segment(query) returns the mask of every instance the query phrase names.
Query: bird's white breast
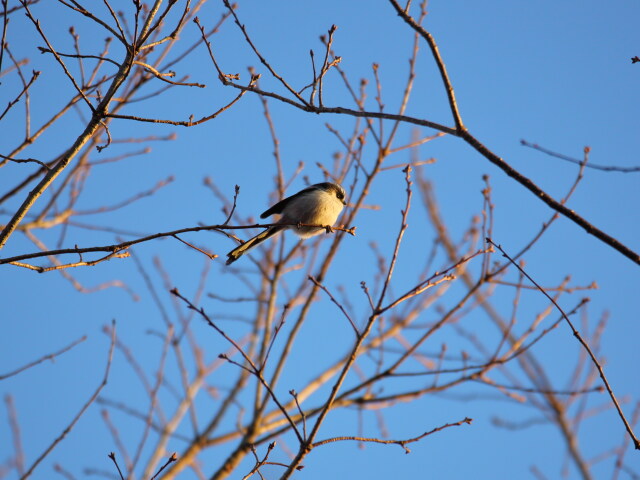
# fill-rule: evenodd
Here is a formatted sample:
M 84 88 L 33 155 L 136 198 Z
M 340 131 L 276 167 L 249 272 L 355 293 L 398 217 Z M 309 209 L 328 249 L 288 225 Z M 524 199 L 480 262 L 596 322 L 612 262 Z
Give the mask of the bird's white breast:
M 337 198 L 333 192 L 327 192 L 323 190 L 314 190 L 296 199 L 288 205 L 283 212 L 283 217 L 281 221 L 288 223 L 295 223 L 331 226 L 335 223 L 343 207 L 342 202 Z M 293 231 L 300 237 L 305 238 L 316 235 L 325 231 L 321 228 L 315 227 L 303 227 L 299 228 L 293 227 Z

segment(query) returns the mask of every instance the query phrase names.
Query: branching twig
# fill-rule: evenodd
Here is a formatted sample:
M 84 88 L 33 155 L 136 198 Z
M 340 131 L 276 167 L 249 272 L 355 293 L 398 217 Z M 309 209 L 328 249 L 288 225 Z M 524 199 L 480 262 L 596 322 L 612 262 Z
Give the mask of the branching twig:
M 631 426 L 627 420 L 613 392 L 605 375 L 602 367 L 589 346 L 576 329 L 571 321 L 558 304 L 531 276 L 525 272 L 520 265 L 512 260 L 499 244 L 494 243 L 489 237 L 485 240 L 499 249 L 503 256 L 513 264 L 525 277 L 535 285 L 538 289 L 556 308 L 560 313 L 570 328 L 574 336 L 586 351 L 597 370 L 618 413 L 618 414 L 634 444 L 635 450 L 640 450 L 640 441 L 635 435 Z
M 54 256 L 68 254 L 79 254 L 95 252 L 109 252 L 113 254 L 129 248 L 134 245 L 146 242 L 152 240 L 165 237 L 174 237 L 179 234 L 190 232 L 207 231 L 217 231 L 223 234 L 225 230 L 235 230 L 261 228 L 266 228 L 277 225 L 283 224 L 257 224 L 241 226 L 219 225 L 190 227 L 172 231 L 158 233 L 132 240 L 106 246 L 86 247 L 82 248 L 78 247 L 54 250 L 50 250 L 19 255 L 11 257 L 0 258 L 0 265 L 5 264 L 10 264 L 24 260 L 48 256 Z M 355 236 L 355 227 L 348 228 L 340 227 L 333 227 L 325 225 L 301 224 L 290 224 L 290 226 L 315 227 L 322 228 L 326 230 L 336 230 L 343 231 Z M 36 271 L 41 267 L 35 267 Z
M 246 41 L 254 52 L 261 62 L 278 81 L 293 95 L 297 98 L 297 100 L 303 104 L 308 105 L 305 99 L 293 89 L 272 67 L 269 63 L 260 53 L 250 38 L 244 25 L 240 21 L 234 9 L 228 0 L 223 0 L 224 5 L 229 11 L 233 17 L 236 24 L 240 29 L 244 36 Z
M 357 437 L 353 436 L 334 437 L 316 442 L 311 447 L 315 447 L 339 441 L 351 440 L 352 441 L 377 443 L 386 444 L 395 444 L 401 446 L 407 454 L 412 453 L 410 449 L 406 447 L 407 444 L 416 442 L 428 436 L 450 427 L 459 426 L 466 424 L 471 424 L 472 419 L 468 417 L 460 421 L 453 423 L 448 423 L 413 438 L 401 440 L 387 440 L 376 438 Z
M 528 147 L 559 159 L 582 166 L 585 162 L 585 160 L 581 160 L 549 150 L 537 144 L 529 142 L 523 139 L 520 142 L 522 146 Z M 640 166 L 632 167 L 611 166 L 594 164 L 592 163 L 587 163 L 585 167 L 605 171 L 611 172 L 613 171 L 625 173 L 629 173 L 640 172 Z M 585 147 L 585 151 L 589 152 L 589 147 Z
M 296 424 L 290 416 L 285 407 L 282 405 L 273 391 L 262 375 L 262 371 L 257 367 L 241 346 L 212 321 L 202 308 L 197 308 L 192 302 L 182 295 L 174 288 L 171 293 L 186 303 L 189 308 L 195 311 L 215 330 L 226 340 L 233 345 L 250 367 L 246 367 L 228 358 L 226 354 L 221 354 L 218 356 L 242 368 L 247 370 L 256 377 L 269 393 L 270 396 L 276 404 L 291 426 L 299 441 L 303 441 L 302 437 L 297 428 Z
M 168 124 L 178 126 L 192 127 L 209 121 L 215 118 L 227 110 L 242 98 L 242 97 L 247 91 L 251 90 L 251 86 L 258 78 L 252 78 L 247 88 L 242 90 L 233 100 L 210 115 L 202 117 L 196 121 L 192 117 L 186 121 L 177 121 L 165 119 L 149 118 L 131 115 L 125 115 L 109 113 L 105 115 L 106 117 L 132 120 L 142 122 L 151 123 Z
M 82 88 L 77 84 L 75 79 L 70 73 L 62 59 L 54 49 L 46 36 L 40 26 L 40 22 L 32 16 L 28 3 L 24 0 L 20 0 L 25 9 L 26 16 L 30 19 L 35 26 L 41 37 L 47 45 L 48 48 L 54 56 L 57 61 L 61 66 L 64 72 L 71 82 L 79 94 L 93 113 L 96 109 L 86 96 Z

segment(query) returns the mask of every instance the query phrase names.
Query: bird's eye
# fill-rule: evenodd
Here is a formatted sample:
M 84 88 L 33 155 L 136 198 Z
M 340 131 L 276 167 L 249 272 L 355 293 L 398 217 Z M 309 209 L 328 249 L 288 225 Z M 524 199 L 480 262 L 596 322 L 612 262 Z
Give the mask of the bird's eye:
M 339 190 L 336 194 L 337 198 L 340 200 L 344 199 L 344 193 L 340 191 Z

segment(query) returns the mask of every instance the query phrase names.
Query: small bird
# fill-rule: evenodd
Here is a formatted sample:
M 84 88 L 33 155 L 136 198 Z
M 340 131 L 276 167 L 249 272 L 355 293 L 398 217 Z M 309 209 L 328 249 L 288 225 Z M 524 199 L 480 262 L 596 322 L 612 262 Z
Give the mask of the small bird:
M 281 216 L 277 223 L 283 225 L 276 225 L 269 227 L 261 233 L 235 248 L 227 254 L 227 265 L 231 264 L 252 248 L 287 229 L 292 229 L 300 238 L 307 238 L 322 233 L 326 229 L 322 227 L 334 225 L 345 204 L 345 190 L 338 184 L 327 182 L 323 182 L 308 187 L 291 196 L 284 199 L 274 205 L 260 215 L 263 220 L 273 214 L 280 214 Z M 314 227 L 302 225 L 319 225 Z

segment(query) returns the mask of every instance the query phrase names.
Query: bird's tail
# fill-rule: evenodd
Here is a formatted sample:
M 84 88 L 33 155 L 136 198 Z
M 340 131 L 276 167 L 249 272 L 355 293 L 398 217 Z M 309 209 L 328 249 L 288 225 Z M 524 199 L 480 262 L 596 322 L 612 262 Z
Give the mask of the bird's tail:
M 250 249 L 258 245 L 269 238 L 281 232 L 286 227 L 282 226 L 274 226 L 265 230 L 259 234 L 240 245 L 228 253 L 226 264 L 229 265 L 237 260 Z

